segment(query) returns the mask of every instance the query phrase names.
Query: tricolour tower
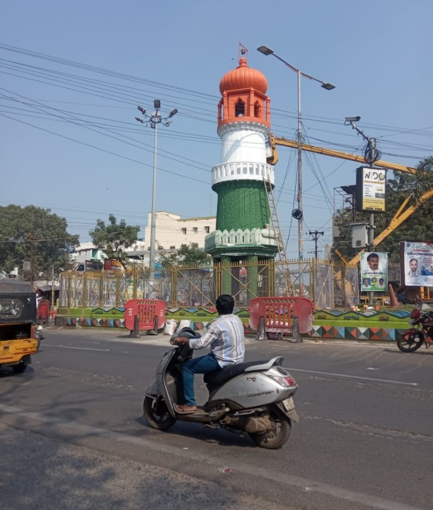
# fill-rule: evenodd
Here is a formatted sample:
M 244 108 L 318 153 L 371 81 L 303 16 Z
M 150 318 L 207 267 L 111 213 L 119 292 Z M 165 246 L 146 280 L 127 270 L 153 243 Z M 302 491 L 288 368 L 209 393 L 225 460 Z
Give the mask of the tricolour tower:
M 205 251 L 213 257 L 214 261 L 227 265 L 233 262 L 245 263 L 248 273 L 250 297 L 257 295 L 257 265 L 266 259 L 273 259 L 277 251 L 275 235 L 271 228 L 270 210 L 267 192 L 264 183 L 266 179 L 273 189 L 274 183 L 274 168 L 267 163 L 267 141 L 270 130 L 270 100 L 266 94 L 268 84 L 266 78 L 260 71 L 248 67 L 246 58 L 241 57 L 237 68 L 228 72 L 221 80 L 219 87 L 222 97 L 218 105 L 218 134 L 222 141 L 221 162 L 212 169 L 212 188 L 218 195 L 216 230 L 206 237 Z M 232 284 L 234 279 L 226 274 L 223 278 L 221 291 L 225 293 L 235 294 Z M 267 289 L 263 288 L 263 292 L 269 292 L 269 285 Z M 268 273 L 268 279 L 274 276 Z

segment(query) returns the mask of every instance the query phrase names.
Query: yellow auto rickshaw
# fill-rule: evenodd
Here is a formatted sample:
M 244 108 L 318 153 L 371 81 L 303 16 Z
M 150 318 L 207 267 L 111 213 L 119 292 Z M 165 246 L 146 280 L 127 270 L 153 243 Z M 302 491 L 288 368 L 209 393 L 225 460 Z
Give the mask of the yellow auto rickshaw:
M 0 366 L 10 366 L 15 373 L 22 373 L 31 362 L 31 355 L 38 353 L 40 340 L 36 322 L 36 295 L 33 291 L 32 287 L 27 282 L 11 279 L 0 280 Z

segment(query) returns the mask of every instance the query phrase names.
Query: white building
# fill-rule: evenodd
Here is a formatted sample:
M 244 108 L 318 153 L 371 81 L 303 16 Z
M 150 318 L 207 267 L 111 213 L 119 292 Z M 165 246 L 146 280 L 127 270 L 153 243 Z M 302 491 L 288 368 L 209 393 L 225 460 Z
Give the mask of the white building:
M 214 231 L 216 227 L 216 217 L 212 216 L 189 218 L 182 218 L 178 215 L 164 211 L 156 211 L 156 228 L 155 236 L 156 242 L 155 250 L 177 250 L 183 245 L 194 245 L 204 250 L 206 235 Z M 151 228 L 151 213 L 148 213 L 148 223 L 145 229 L 146 250 L 150 250 Z
M 159 253 L 178 250 L 183 245 L 194 245 L 201 249 L 204 249 L 206 235 L 214 231 L 216 226 L 216 217 L 208 216 L 209 217 L 182 218 L 178 215 L 163 211 L 158 211 L 156 214 L 156 243 L 155 252 L 157 261 Z M 148 215 L 148 224 L 145 229 L 145 241 L 138 241 L 132 246 L 124 251 L 129 255 L 131 263 L 134 259 L 141 262 L 146 266 L 149 265 L 150 252 L 151 224 L 151 212 Z M 71 261 L 83 266 L 83 270 L 86 261 L 98 261 L 102 262 L 107 258 L 104 252 L 94 246 L 92 242 L 81 243 L 70 256 Z
M 89 242 L 80 244 L 71 254 L 70 257 L 71 262 L 83 263 L 87 260 L 95 260 L 103 262 L 106 257 L 103 251 L 95 247 L 92 242 Z

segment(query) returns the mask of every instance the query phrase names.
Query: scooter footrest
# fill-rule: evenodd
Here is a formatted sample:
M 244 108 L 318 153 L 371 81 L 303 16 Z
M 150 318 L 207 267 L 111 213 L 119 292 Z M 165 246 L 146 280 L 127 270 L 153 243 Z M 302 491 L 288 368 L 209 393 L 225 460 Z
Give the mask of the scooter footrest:
M 202 428 L 206 428 L 215 430 L 219 428 L 219 426 L 217 424 L 213 423 L 204 423 L 203 425 L 202 423 Z

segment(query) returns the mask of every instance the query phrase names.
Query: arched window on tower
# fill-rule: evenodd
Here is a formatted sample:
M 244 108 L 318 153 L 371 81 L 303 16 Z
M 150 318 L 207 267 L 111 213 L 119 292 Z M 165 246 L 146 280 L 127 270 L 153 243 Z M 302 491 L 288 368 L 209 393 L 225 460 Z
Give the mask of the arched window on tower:
M 261 107 L 259 102 L 257 100 L 254 104 L 254 117 L 260 118 L 261 116 Z
M 244 116 L 245 114 L 245 102 L 241 99 L 239 98 L 235 104 L 235 116 L 237 117 Z

